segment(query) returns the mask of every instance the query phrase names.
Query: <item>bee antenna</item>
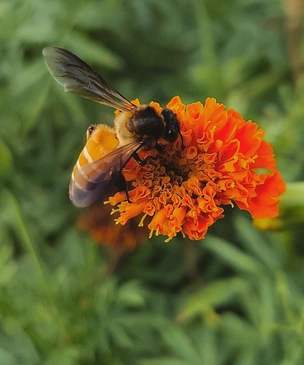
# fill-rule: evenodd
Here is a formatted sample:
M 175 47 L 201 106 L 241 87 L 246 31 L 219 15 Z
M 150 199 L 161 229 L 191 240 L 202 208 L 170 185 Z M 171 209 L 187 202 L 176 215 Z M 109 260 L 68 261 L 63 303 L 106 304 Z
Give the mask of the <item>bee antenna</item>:
M 185 145 L 184 147 L 183 137 L 180 131 L 178 132 L 181 139 L 182 145 L 182 149 L 184 149 Z

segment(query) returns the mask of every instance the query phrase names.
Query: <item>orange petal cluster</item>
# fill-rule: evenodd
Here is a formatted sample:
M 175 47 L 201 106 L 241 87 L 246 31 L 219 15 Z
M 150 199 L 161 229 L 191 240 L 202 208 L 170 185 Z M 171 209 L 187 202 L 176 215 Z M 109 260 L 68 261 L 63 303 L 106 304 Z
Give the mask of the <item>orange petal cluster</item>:
M 241 115 L 232 109 L 228 109 L 213 98 L 207 98 L 204 105 L 200 101 L 186 106 L 177 95 L 167 105 L 176 115 L 180 123 L 182 139 L 180 138 L 173 144 L 166 144 L 164 153 L 157 153 L 142 166 L 131 160 L 122 172 L 130 185 L 129 191 L 130 202 L 126 201 L 125 193 L 118 193 L 109 199 L 110 204 L 117 207 L 112 213 L 119 213 L 116 223 L 124 224 L 136 216 L 141 216 L 140 225 L 147 223 L 151 235 L 166 235 L 168 242 L 179 233 L 193 240 L 203 239 L 208 229 L 219 219 L 224 217 L 224 205 L 236 205 L 241 209 L 249 211 L 254 219 L 272 217 L 278 214 L 278 198 L 285 190 L 285 183 L 279 171 L 276 170 L 276 163 L 271 145 L 263 139 L 264 131 L 251 121 L 245 121 Z M 163 110 L 157 102 L 149 103 L 157 110 Z

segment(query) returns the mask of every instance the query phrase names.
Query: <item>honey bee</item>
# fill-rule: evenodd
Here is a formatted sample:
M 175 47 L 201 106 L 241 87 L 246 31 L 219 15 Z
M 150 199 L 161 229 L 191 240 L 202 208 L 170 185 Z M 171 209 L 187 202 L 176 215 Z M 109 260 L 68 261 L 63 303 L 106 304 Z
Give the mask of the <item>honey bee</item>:
M 114 121 L 115 130 L 111 130 L 105 125 L 90 126 L 87 131 L 87 142 L 80 155 L 72 173 L 69 189 L 69 196 L 74 205 L 80 207 L 88 206 L 106 197 L 111 189 L 122 176 L 122 170 L 132 157 L 139 163 L 143 163 L 137 153 L 140 149 L 146 151 L 154 149 L 160 151 L 164 150 L 163 144 L 175 142 L 181 134 L 179 121 L 171 109 L 164 109 L 159 113 L 152 106 L 146 105 L 137 106 L 128 100 L 111 86 L 86 63 L 68 50 L 56 47 L 48 47 L 42 50 L 46 64 L 50 72 L 57 82 L 63 86 L 65 91 L 74 93 L 80 96 L 114 108 L 120 111 Z M 115 133 L 118 143 L 116 147 L 108 153 L 98 146 L 98 135 L 106 132 Z

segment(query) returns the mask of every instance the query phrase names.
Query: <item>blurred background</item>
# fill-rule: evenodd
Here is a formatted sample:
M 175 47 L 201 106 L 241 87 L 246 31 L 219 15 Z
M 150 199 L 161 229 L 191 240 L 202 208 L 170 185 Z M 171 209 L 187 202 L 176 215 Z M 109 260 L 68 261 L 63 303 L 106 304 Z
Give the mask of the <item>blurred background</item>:
M 52 1 L 34 0 L 20 1 L 2 0 L 0 4 L 0 283 L 0 365 L 140 364 L 145 365 L 300 365 L 304 363 L 304 225 L 304 189 L 302 184 L 304 159 L 304 83 L 303 0 L 188 0 L 154 0 Z M 112 230 L 106 239 L 103 235 L 109 222 L 95 212 L 76 209 L 68 199 L 68 183 L 73 166 L 82 148 L 86 129 L 92 123 L 113 123 L 113 110 L 64 92 L 47 71 L 41 52 L 44 47 L 56 45 L 71 50 L 91 65 L 128 99 L 139 98 L 144 103 L 154 100 L 164 105 L 176 94 L 187 104 L 211 96 L 256 122 L 266 130 L 266 139 L 273 144 L 279 168 L 290 185 L 281 205 L 279 218 L 253 223 L 249 215 L 237 209 L 225 209 L 225 217 L 214 225 L 203 241 L 195 242 L 177 238 L 166 244 L 163 237 L 146 240 L 147 234 L 136 233 L 136 247 L 132 250 L 123 245 L 128 233 Z

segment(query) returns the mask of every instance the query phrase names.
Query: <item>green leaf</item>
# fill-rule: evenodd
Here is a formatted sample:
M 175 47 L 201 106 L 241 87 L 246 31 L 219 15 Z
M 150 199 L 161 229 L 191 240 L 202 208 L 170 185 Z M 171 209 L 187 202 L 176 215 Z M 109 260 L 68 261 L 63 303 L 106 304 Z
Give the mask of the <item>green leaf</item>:
M 211 308 L 215 309 L 216 308 L 224 305 L 234 300 L 237 300 L 239 294 L 245 293 L 247 289 L 247 285 L 246 281 L 239 278 L 230 278 L 232 279 L 221 280 L 208 284 L 205 288 L 201 289 L 197 292 L 189 297 L 185 305 L 183 310 L 180 315 L 184 319 L 190 319 L 196 316 L 201 316 L 205 314 L 208 316 L 208 312 Z
M 260 262 L 264 266 L 268 269 L 272 271 L 278 270 L 282 265 L 282 259 L 280 250 L 274 250 L 273 245 L 278 243 L 271 243 L 263 237 L 245 218 L 241 216 L 237 216 L 235 220 L 235 224 L 238 230 L 244 249 L 250 250 L 250 251 Z
M 254 275 L 258 275 L 263 272 L 263 267 L 258 262 L 248 255 L 227 241 L 213 236 L 209 235 L 206 240 L 201 243 L 211 252 L 222 261 L 233 269 L 238 272 L 243 273 Z
M 177 358 L 171 357 L 158 357 L 160 358 L 150 359 L 141 359 L 140 362 L 143 365 L 190 365 L 187 361 L 181 360 Z
M 200 364 L 200 359 L 196 350 L 188 335 L 180 328 L 177 326 L 171 325 L 167 325 L 161 335 L 165 343 L 173 354 L 179 358 L 184 360 L 188 363 L 193 365 Z

